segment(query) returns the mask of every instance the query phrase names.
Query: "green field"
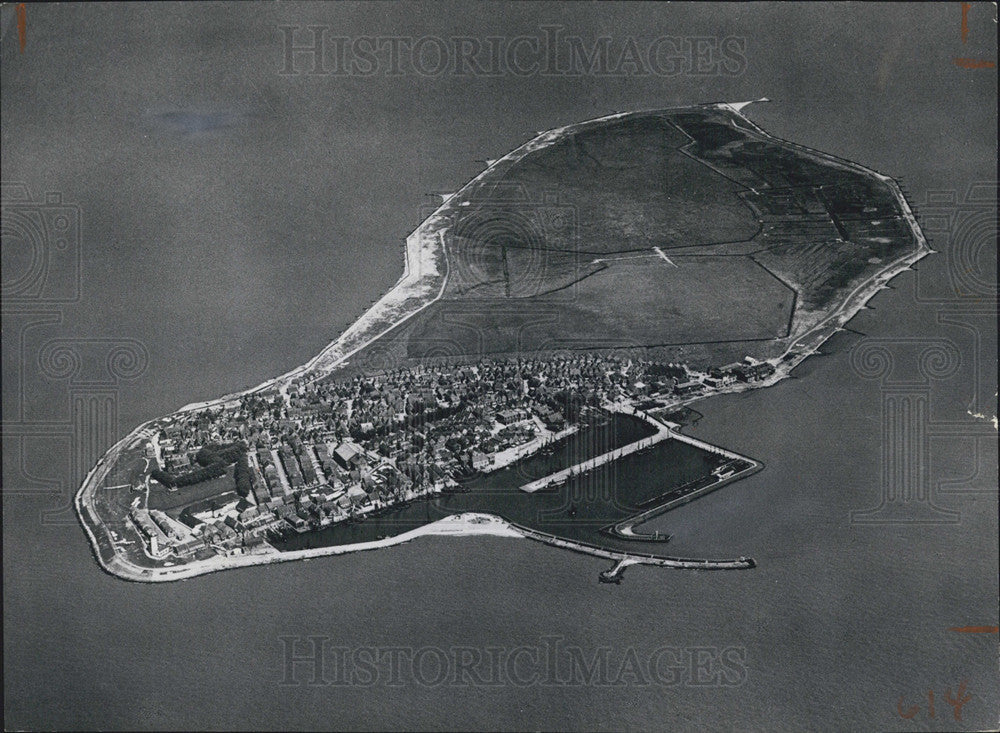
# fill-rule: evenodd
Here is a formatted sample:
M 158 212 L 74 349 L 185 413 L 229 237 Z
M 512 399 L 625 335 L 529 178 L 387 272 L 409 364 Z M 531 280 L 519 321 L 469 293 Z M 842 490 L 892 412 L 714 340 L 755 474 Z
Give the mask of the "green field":
M 531 154 L 493 180 L 489 175 L 466 196 L 467 205 L 463 208 L 448 239 L 451 261 L 461 261 L 464 249 L 513 248 L 553 250 L 594 255 L 718 243 L 753 238 L 759 228 L 752 211 L 737 195 L 743 188 L 678 149 L 690 141 L 666 117 L 639 117 L 582 132 Z M 496 269 L 488 280 L 504 276 Z
M 916 246 L 890 188 L 875 177 L 760 134 L 749 123 L 731 112 L 708 107 L 638 114 L 586 125 L 516 162 L 495 167 L 454 198 L 444 236 L 450 273 L 443 298 L 357 355 L 353 364 L 389 368 L 402 360 L 575 349 L 673 349 L 672 353 L 709 362 L 736 354 L 765 358 L 781 352 L 780 340 L 795 335 L 816 312 L 831 308 L 855 285 Z
M 179 487 L 174 491 L 168 490 L 164 487 L 149 490 L 148 507 L 152 509 L 160 509 L 174 515 L 178 514 L 181 509 L 195 502 L 233 490 L 235 485 L 233 477 L 233 467 L 229 466 L 225 474 L 214 479 L 186 486 Z
M 548 297 L 532 299 L 530 309 L 524 303 L 505 299 L 439 301 L 422 313 L 408 340 L 408 357 L 553 350 L 560 348 L 584 348 L 589 344 L 631 347 L 718 341 L 766 340 L 786 336 L 796 294 L 749 257 L 671 257 L 672 264 L 657 255 L 609 261 L 599 271 Z

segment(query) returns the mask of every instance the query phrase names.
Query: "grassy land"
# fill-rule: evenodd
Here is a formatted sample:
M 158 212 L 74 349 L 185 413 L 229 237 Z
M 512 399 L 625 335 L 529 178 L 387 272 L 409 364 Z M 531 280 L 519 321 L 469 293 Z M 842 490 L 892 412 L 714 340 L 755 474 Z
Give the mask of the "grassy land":
M 677 149 L 690 140 L 666 119 L 656 116 L 634 118 L 577 133 L 524 158 L 519 164 L 495 177 L 487 175 L 468 199 L 469 203 L 455 229 L 461 239 L 452 242 L 453 261 L 461 257 L 461 248 L 499 246 L 570 251 L 598 255 L 658 247 L 665 248 L 738 240 L 753 237 L 758 228 L 750 210 L 737 195 L 741 187 Z
M 219 495 L 234 488 L 233 467 L 230 466 L 224 475 L 217 478 L 191 485 L 179 487 L 174 491 L 169 491 L 165 488 L 151 489 L 148 500 L 148 508 L 153 509 L 158 509 L 175 514 L 188 505 L 207 498 Z
M 420 358 L 442 349 L 450 355 L 527 351 L 605 343 L 621 346 L 654 346 L 659 344 L 779 338 L 786 334 L 795 293 L 747 257 L 676 257 L 669 263 L 655 255 L 642 258 L 609 261 L 602 270 L 549 297 L 530 299 L 530 304 L 499 299 L 489 301 L 451 300 L 438 302 L 420 316 L 420 325 L 410 334 L 408 357 Z
M 707 108 L 632 116 L 588 126 L 512 164 L 489 171 L 455 205 L 456 216 L 444 236 L 451 271 L 443 299 L 353 358 L 355 368 L 390 368 L 404 360 L 582 349 L 646 349 L 648 355 L 711 364 L 749 355 L 764 359 L 782 353 L 781 339 L 835 305 L 848 289 L 915 245 L 889 188 L 869 175 L 798 150 L 761 135 L 728 112 Z

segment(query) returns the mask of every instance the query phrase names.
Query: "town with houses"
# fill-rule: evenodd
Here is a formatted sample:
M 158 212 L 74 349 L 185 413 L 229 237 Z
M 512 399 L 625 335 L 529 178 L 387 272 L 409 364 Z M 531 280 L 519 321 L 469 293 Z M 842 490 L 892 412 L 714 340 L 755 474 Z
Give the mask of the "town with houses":
M 146 469 L 137 475 L 132 490 L 143 494 L 132 501 L 128 517 L 144 541 L 146 554 L 159 561 L 173 557 L 183 560 L 251 553 L 273 539 L 345 522 L 359 522 L 372 513 L 435 494 L 462 491 L 466 479 L 502 468 L 577 430 L 591 416 L 609 404 L 628 405 L 637 410 L 667 409 L 739 382 L 759 382 L 776 372 L 773 364 L 752 359 L 703 372 L 684 365 L 589 355 L 570 358 L 497 360 L 457 366 L 418 366 L 334 381 L 293 380 L 277 388 L 245 394 L 222 407 L 176 414 L 157 423 L 142 446 Z

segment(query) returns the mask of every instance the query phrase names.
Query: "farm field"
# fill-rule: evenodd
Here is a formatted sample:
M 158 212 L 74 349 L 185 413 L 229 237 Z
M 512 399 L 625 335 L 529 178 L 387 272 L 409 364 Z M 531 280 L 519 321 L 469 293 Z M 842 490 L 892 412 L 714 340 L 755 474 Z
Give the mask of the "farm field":
M 786 336 L 796 293 L 748 257 L 677 257 L 668 262 L 657 255 L 610 261 L 599 271 L 546 298 L 531 299 L 531 306 L 502 299 L 442 300 L 426 310 L 408 340 L 409 358 L 429 357 L 428 347 L 440 349 L 447 344 L 446 353 L 453 356 L 486 353 L 542 351 L 598 344 L 631 347 L 718 341 L 744 341 L 780 338 Z
M 225 474 L 213 479 L 179 487 L 174 491 L 170 491 L 163 487 L 155 489 L 151 489 L 148 500 L 148 508 L 153 509 L 159 509 L 174 515 L 178 514 L 180 510 L 189 505 L 209 497 L 214 497 L 234 488 L 233 467 L 229 465 Z
M 441 230 L 448 261 L 448 279 L 439 299 L 356 354 L 348 369 L 390 368 L 411 360 L 552 352 L 563 349 L 638 349 L 651 355 L 710 363 L 731 357 L 773 358 L 857 285 L 915 246 L 914 236 L 889 185 L 854 165 L 772 138 L 729 109 L 706 107 L 632 114 L 573 127 L 517 160 L 492 167 L 449 202 L 448 224 Z

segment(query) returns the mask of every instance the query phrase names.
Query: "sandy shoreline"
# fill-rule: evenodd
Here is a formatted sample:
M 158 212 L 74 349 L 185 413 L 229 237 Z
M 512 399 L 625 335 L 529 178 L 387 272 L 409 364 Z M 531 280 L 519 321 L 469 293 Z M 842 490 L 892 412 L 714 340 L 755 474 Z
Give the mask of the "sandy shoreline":
M 500 518 L 492 515 L 473 513 L 465 513 L 444 518 L 393 537 L 367 542 L 283 552 L 267 545 L 265 550 L 246 555 L 218 556 L 202 561 L 159 568 L 145 568 L 126 562 L 118 556 L 108 563 L 99 558 L 99 563 L 105 571 L 117 577 L 132 581 L 154 583 L 175 582 L 225 570 L 294 561 L 334 555 L 339 555 L 387 548 L 403 544 L 422 537 L 451 537 L 490 536 L 521 539 L 525 536 Z

